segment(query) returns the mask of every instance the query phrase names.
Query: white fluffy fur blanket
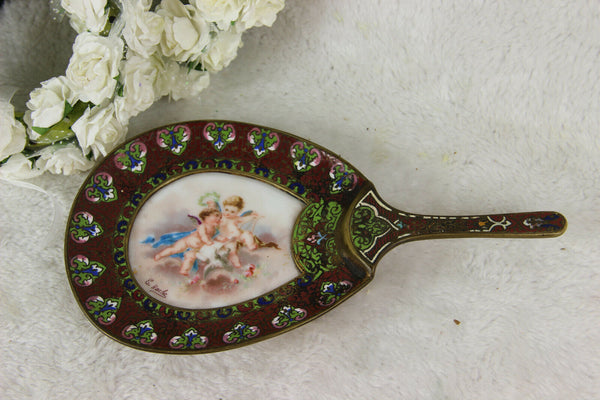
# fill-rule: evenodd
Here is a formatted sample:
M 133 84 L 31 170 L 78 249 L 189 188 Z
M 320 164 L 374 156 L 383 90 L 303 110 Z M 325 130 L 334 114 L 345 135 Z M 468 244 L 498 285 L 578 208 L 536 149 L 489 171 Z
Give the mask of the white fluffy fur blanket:
M 600 89 L 600 9 L 595 1 L 344 1 L 289 0 L 273 27 L 249 31 L 234 63 L 214 77 L 199 101 L 161 102 L 130 122 L 131 136 L 174 121 L 212 118 L 241 120 L 281 129 L 310 139 L 341 154 L 370 178 L 388 202 L 410 212 L 452 215 L 542 210 L 560 210 L 570 220 L 566 235 L 552 239 L 463 239 L 414 242 L 395 249 L 380 262 L 375 279 L 365 289 L 325 316 L 284 335 L 246 347 L 208 355 L 178 356 L 148 353 L 130 349 L 101 334 L 80 311 L 69 288 L 62 254 L 65 217 L 84 175 L 67 177 L 47 176 L 30 181 L 46 192 L 0 182 L 0 398 L 7 399 L 408 399 L 595 399 L 600 397 Z M 65 20 L 61 25 L 51 19 L 45 0 L 11 1 L 0 12 L 0 85 L 16 86 L 15 102 L 25 102 L 25 94 L 43 80 L 64 72 L 73 35 Z

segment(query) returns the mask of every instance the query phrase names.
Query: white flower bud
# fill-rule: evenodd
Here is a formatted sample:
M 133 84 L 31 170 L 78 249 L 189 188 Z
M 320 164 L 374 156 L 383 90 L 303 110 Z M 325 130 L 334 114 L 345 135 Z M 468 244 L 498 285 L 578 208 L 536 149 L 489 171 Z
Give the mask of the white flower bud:
M 115 79 L 119 74 L 118 68 L 123 55 L 123 41 L 117 37 L 102 37 L 86 32 L 77 36 L 73 48 L 73 53 L 66 71 L 66 75 L 77 97 L 84 102 L 91 102 L 97 105 L 114 94 L 117 81 Z
M 87 30 L 96 33 L 102 31 L 106 24 L 108 15 L 105 11 L 107 0 L 61 0 L 61 6 L 69 15 L 73 28 L 79 33 L 83 32 Z
M 15 119 L 14 108 L 8 101 L 0 101 L 0 162 L 9 156 L 16 153 L 20 153 L 26 145 L 26 131 L 24 125 Z
M 151 0 L 137 0 L 139 1 L 123 2 L 123 18 L 125 23 L 123 31 L 124 38 L 129 48 L 144 57 L 148 57 L 157 50 L 164 30 L 164 21 L 162 17 L 155 13 L 149 11 L 151 4 Z
M 69 85 L 68 80 L 63 76 L 59 76 L 41 83 L 42 86 L 32 91 L 30 95 L 30 99 L 27 103 L 27 107 L 31 110 L 30 118 L 33 127 L 47 128 L 61 121 L 64 116 L 65 106 L 66 101 L 70 106 L 74 105 L 75 96 Z
M 95 160 L 100 156 L 104 156 L 125 138 L 126 132 L 126 128 L 116 116 L 114 103 L 111 103 L 104 107 L 99 106 L 87 109 L 79 119 L 73 124 L 71 128 L 75 133 L 80 146 L 85 154 L 92 150 Z
M 40 158 L 36 162 L 36 167 L 54 174 L 70 175 L 76 173 L 89 170 L 94 164 L 94 162 L 86 158 L 79 147 L 73 144 L 66 145 L 52 146 L 43 149 L 39 154 Z
M 162 54 L 168 57 L 173 57 L 175 61 L 182 62 L 194 61 L 198 59 L 203 51 L 210 41 L 210 27 L 209 22 L 205 20 L 195 7 L 191 5 L 184 5 L 178 0 L 163 0 L 160 5 L 157 13 L 163 17 L 165 22 L 165 27 L 160 46 Z

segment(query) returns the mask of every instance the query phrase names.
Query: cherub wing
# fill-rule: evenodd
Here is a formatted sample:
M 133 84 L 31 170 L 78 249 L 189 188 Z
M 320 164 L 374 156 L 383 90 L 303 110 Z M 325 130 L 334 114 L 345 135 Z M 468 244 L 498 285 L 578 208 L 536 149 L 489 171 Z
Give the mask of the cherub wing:
M 193 215 L 188 214 L 187 216 L 196 222 L 197 222 L 198 225 L 202 224 L 202 221 L 197 217 Z

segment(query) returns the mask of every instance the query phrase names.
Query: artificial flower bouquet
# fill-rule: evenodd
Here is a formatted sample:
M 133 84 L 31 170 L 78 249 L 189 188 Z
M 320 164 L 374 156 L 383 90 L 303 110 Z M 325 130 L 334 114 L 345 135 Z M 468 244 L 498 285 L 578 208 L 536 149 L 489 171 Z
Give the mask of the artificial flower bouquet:
M 244 32 L 255 26 L 271 26 L 284 5 L 283 0 L 61 0 L 54 6 L 57 12 L 68 17 L 71 25 L 78 33 L 73 45 L 73 52 L 64 76 L 53 77 L 31 92 L 23 112 L 16 112 L 9 98 L 0 98 L 0 177 L 7 179 L 28 179 L 46 172 L 66 175 L 90 169 L 96 159 L 105 155 L 125 138 L 129 119 L 145 110 L 164 95 L 174 100 L 197 96 L 209 83 L 210 74 L 221 70 L 235 58 Z

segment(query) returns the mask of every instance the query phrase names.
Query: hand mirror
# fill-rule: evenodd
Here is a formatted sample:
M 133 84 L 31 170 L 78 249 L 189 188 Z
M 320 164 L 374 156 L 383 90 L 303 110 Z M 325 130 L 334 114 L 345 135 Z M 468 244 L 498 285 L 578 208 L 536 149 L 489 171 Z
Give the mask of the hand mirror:
M 65 241 L 66 271 L 75 296 L 89 320 L 111 338 L 138 349 L 183 354 L 219 351 L 265 339 L 298 327 L 336 306 L 370 282 L 381 257 L 398 244 L 421 239 L 452 237 L 549 237 L 561 235 L 566 229 L 566 219 L 557 212 L 540 212 L 452 217 L 419 215 L 398 210 L 382 200 L 372 184 L 359 171 L 336 154 L 298 137 L 265 127 L 230 121 L 200 121 L 170 125 L 142 134 L 114 150 L 90 173 L 74 201 L 67 225 Z

